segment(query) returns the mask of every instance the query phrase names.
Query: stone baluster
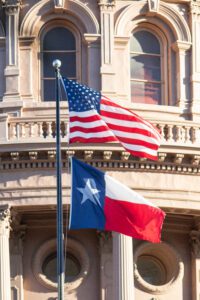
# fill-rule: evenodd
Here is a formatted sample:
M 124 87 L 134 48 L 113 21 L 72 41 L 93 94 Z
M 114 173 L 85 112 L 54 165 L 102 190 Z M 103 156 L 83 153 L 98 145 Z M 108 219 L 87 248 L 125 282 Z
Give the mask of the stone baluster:
M 20 136 L 21 138 L 25 138 L 26 133 L 25 128 L 25 123 L 20 122 L 19 124 L 20 130 Z
M 34 124 L 35 123 L 31 122 L 27 125 L 29 125 L 29 132 L 28 137 L 34 137 Z
M 113 237 L 113 300 L 134 300 L 134 287 L 133 266 L 133 243 L 132 238 L 124 235 L 113 232 Z
M 10 225 L 10 211 L 8 206 L 5 206 L 0 208 L 0 300 L 11 300 L 11 296 L 10 271 L 10 256 L 9 245 Z
M 191 142 L 190 133 L 190 126 L 185 126 L 185 141 L 186 143 L 190 143 Z
M 173 125 L 167 125 L 167 130 L 168 128 L 167 135 L 167 141 L 169 142 L 173 141 Z
M 15 123 L 10 123 L 9 140 L 10 139 L 16 139 L 17 137 L 17 124 Z
M 43 138 L 44 137 L 43 130 L 43 122 L 38 122 L 37 125 L 37 131 L 38 137 Z

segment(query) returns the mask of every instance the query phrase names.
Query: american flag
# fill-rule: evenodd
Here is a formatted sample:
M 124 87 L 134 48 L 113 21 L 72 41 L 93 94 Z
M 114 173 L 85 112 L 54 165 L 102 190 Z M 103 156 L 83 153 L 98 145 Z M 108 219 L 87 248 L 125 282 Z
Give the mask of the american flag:
M 67 94 L 69 106 L 69 142 L 72 143 L 78 142 L 83 143 L 93 143 L 116 142 L 120 143 L 124 148 L 134 156 L 144 157 L 156 160 L 157 158 L 157 151 L 161 141 L 161 137 L 157 129 L 151 124 L 133 112 L 119 105 L 106 97 L 101 95 L 101 93 L 81 84 L 69 79 L 63 78 L 62 81 Z

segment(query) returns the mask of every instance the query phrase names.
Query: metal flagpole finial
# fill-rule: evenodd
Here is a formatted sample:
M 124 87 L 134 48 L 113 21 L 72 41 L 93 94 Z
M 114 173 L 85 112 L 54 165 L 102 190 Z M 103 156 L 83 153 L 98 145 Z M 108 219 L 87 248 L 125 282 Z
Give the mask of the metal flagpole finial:
M 60 68 L 62 64 L 60 60 L 56 59 L 57 60 L 54 60 L 52 64 L 55 69 L 59 69 Z

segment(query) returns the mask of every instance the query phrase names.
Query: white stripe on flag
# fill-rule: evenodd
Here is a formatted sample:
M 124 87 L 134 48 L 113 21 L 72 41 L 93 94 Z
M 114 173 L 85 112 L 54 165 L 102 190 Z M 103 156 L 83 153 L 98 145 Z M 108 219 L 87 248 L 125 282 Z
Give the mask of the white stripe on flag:
M 110 198 L 117 201 L 126 201 L 132 203 L 143 204 L 151 206 L 156 207 L 154 204 L 147 200 L 142 196 L 129 188 L 113 178 L 106 174 L 104 175 L 105 181 L 105 195 Z

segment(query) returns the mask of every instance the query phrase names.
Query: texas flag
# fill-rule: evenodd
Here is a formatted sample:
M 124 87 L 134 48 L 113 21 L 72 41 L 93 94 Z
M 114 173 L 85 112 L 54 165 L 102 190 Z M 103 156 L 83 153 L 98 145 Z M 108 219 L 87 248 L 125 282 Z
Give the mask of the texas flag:
M 145 240 L 156 243 L 160 241 L 161 230 L 165 214 L 162 210 L 151 203 L 140 195 L 119 182 L 105 173 L 93 167 L 74 158 L 71 159 L 72 168 L 72 185 L 71 200 L 70 223 L 69 225 L 70 229 L 93 228 L 101 230 L 113 231 L 127 235 L 137 239 Z

